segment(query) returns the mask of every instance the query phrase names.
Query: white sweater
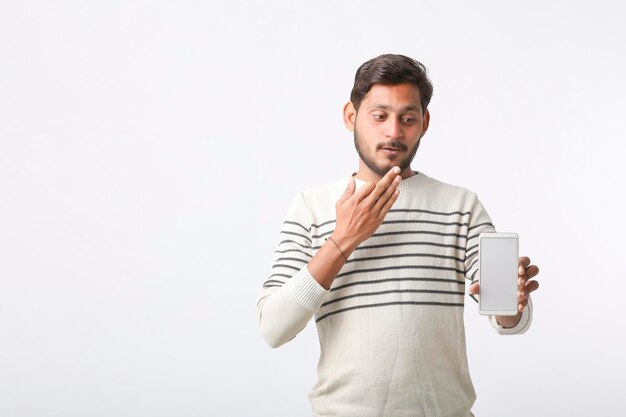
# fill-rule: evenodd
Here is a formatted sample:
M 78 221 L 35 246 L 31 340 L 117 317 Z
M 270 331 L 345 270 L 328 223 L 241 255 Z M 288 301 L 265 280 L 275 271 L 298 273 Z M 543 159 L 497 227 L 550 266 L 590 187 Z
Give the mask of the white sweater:
M 446 184 L 419 173 L 400 182 L 400 196 L 377 231 L 353 252 L 327 292 L 308 272 L 307 264 L 335 228 L 335 204 L 347 186 L 350 175 L 331 184 L 303 191 L 296 196 L 290 207 L 282 229 L 274 263 L 257 301 L 258 317 L 263 336 L 271 346 L 277 347 L 294 338 L 313 316 L 316 322 L 321 348 L 318 370 L 318 381 L 309 394 L 315 416 L 366 417 L 469 416 L 476 397 L 468 369 L 463 314 L 467 280 L 478 280 L 478 234 L 495 230 L 487 213 L 475 194 L 463 188 Z M 492 318 L 492 324 L 503 334 L 521 333 L 530 326 L 532 307 L 529 303 L 517 327 L 503 330 Z M 364 184 L 357 179 L 357 187 Z

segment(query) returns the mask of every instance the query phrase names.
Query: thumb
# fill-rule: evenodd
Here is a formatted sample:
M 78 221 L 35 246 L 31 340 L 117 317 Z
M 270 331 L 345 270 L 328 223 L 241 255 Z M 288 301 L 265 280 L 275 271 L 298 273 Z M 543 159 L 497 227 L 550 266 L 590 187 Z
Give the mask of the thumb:
M 478 281 L 475 281 L 470 284 L 469 291 L 471 294 L 478 295 L 479 293 L 479 285 Z
M 341 202 L 345 201 L 346 200 L 355 193 L 356 186 L 355 182 L 353 178 L 354 177 L 350 177 L 348 185 L 344 192 L 339 200 Z

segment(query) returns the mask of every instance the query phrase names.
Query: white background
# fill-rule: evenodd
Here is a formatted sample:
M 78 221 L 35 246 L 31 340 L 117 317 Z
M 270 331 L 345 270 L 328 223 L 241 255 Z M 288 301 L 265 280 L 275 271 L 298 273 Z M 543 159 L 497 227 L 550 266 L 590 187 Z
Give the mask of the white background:
M 348 98 L 356 68 L 364 61 L 387 51 L 415 57 L 429 68 L 435 91 L 430 108 L 433 119 L 412 167 L 432 177 L 476 191 L 500 230 L 518 232 L 521 248 L 541 269 L 532 330 L 522 337 L 498 337 L 467 297 L 466 326 L 470 367 L 478 396 L 473 412 L 478 416 L 622 416 L 626 407 L 624 297 L 624 184 L 626 177 L 626 102 L 625 7 L 620 1 L 416 1 L 332 1 L 298 2 L 226 1 L 2 1 L 0 8 L 0 416 L 310 416 L 307 393 L 314 383 L 319 346 L 313 325 L 288 344 L 274 351 L 263 342 L 256 324 L 255 299 L 270 269 L 279 229 L 289 203 L 297 190 L 326 183 L 358 168 L 351 134 L 342 126 L 340 110 Z

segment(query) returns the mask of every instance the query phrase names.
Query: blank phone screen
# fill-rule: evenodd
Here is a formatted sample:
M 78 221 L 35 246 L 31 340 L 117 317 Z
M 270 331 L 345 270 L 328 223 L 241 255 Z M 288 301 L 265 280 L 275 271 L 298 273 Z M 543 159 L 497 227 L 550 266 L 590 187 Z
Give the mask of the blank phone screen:
M 496 238 L 481 238 L 480 249 L 480 310 L 484 311 L 517 312 L 518 248 L 518 241 L 515 237 L 507 238 L 500 237 Z

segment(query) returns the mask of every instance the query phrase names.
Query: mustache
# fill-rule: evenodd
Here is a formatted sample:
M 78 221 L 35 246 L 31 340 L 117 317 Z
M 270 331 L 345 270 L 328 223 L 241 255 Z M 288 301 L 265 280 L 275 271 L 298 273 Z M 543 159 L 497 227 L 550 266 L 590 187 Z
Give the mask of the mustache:
M 402 143 L 398 140 L 393 140 L 393 141 L 377 145 L 377 150 L 384 148 L 398 149 L 397 150 L 405 151 L 408 149 L 407 146 Z

